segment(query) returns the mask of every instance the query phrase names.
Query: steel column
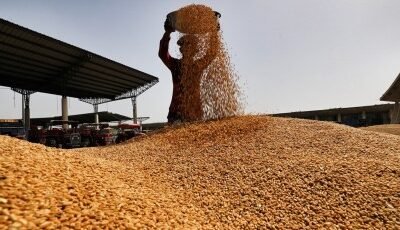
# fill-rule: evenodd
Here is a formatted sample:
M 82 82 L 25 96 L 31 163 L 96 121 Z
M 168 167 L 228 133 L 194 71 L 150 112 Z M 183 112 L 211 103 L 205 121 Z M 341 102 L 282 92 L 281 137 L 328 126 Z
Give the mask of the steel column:
M 30 95 L 34 93 L 35 91 L 28 90 L 17 88 L 11 88 L 13 91 L 18 93 L 22 95 L 22 108 L 21 113 L 23 126 L 27 134 L 30 128 Z
M 391 120 L 391 124 L 399 124 L 400 122 L 400 107 L 399 102 L 395 102 L 393 109 L 391 111 L 390 116 Z
M 137 103 L 136 98 L 137 100 L 136 96 L 132 96 L 134 97 L 131 97 L 133 109 L 133 123 L 136 124 L 137 124 Z
M 25 118 L 24 123 L 25 131 L 29 131 L 30 127 L 30 95 L 28 94 L 26 95 L 25 96 L 25 101 L 24 105 L 25 103 L 24 114 L 24 120 Z
M 62 120 L 64 121 L 68 121 L 68 103 L 67 98 L 66 96 L 62 96 L 61 102 L 62 106 Z M 63 126 L 64 129 L 68 129 L 68 124 L 67 123 L 63 124 Z
M 93 104 L 94 112 L 94 123 L 98 124 L 99 122 L 98 106 L 98 105 L 99 104 L 95 104 L 94 106 Z
M 21 94 L 22 98 L 21 105 L 22 103 L 22 108 L 21 113 L 23 126 L 25 127 L 25 94 Z

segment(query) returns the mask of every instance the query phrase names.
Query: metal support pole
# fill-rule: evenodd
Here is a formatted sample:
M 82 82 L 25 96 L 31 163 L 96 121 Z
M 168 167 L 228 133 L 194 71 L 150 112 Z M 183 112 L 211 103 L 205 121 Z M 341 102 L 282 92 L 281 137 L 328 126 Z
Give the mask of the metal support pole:
M 25 113 L 24 117 L 25 119 L 24 123 L 25 131 L 29 131 L 30 127 L 30 95 L 28 94 L 26 95 L 25 96 L 25 102 L 24 115 Z
M 22 97 L 22 103 L 21 101 L 22 107 L 21 114 L 23 126 L 25 131 L 26 131 L 26 138 L 27 136 L 27 132 L 29 131 L 30 127 L 30 95 L 36 92 L 34 91 L 17 88 L 10 88 L 15 92 L 20 93 Z
M 137 105 L 136 96 L 132 96 L 134 97 L 131 97 L 133 109 L 133 123 L 136 124 L 137 124 Z
M 341 113 L 338 113 L 337 118 L 337 122 L 340 123 L 342 122 L 342 118 Z
M 22 118 L 21 118 L 24 128 L 25 126 L 25 94 L 21 93 L 22 98 L 22 102 L 20 103 L 22 103 L 22 107 L 21 114 Z
M 94 104 L 96 105 L 93 105 L 94 111 L 94 123 L 98 124 L 99 122 L 98 108 L 98 104 Z
M 62 120 L 64 121 L 68 121 L 68 103 L 67 98 L 66 96 L 62 96 L 61 105 L 62 103 Z M 68 129 L 68 125 L 66 122 L 64 125 L 63 123 L 63 128 L 66 129 Z
M 365 111 L 362 111 L 362 119 L 367 119 L 367 116 Z
M 396 124 L 400 123 L 400 106 L 399 102 L 396 101 L 394 105 L 393 109 L 391 113 L 391 124 Z

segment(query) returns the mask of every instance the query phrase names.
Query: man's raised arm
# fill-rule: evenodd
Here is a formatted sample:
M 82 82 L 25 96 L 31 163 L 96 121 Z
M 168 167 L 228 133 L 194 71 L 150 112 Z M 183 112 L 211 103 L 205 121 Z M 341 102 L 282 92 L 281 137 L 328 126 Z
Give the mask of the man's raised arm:
M 173 28 L 169 27 L 165 21 L 164 26 L 165 31 L 163 36 L 160 41 L 159 51 L 158 54 L 160 58 L 166 66 L 170 69 L 172 69 L 172 62 L 173 62 L 172 58 L 169 53 L 169 47 L 170 35 L 173 31 L 174 32 Z

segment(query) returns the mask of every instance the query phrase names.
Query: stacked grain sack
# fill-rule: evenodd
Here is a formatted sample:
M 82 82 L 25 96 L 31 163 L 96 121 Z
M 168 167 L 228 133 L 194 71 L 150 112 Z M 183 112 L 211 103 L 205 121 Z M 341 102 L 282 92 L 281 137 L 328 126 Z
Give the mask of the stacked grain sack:
M 131 228 L 135 229 L 152 228 L 171 228 L 190 229 L 194 228 L 219 229 L 267 228 L 292 229 L 310 228 L 315 229 L 397 229 L 400 223 L 400 137 L 392 135 L 365 131 L 325 122 L 255 116 L 245 116 L 167 128 L 163 131 L 116 146 L 70 150 L 58 150 L 7 137 L 0 136 L 0 229 L 15 228 L 49 228 L 58 229 L 65 227 L 78 229 L 97 228 Z

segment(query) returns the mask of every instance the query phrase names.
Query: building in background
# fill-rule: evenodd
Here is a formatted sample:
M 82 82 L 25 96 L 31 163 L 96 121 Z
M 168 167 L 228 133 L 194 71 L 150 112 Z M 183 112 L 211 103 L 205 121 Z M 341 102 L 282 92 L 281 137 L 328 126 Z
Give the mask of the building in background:
M 400 74 L 399 74 L 388 90 L 384 93 L 380 99 L 382 101 L 394 102 L 394 104 L 392 103 L 358 107 L 338 108 L 329 109 L 323 110 L 305 111 L 285 113 L 273 114 L 273 116 L 298 118 L 318 120 L 335 122 L 355 127 L 388 124 L 400 124 L 400 108 L 399 104 L 400 100 Z
M 380 99 L 382 101 L 386 101 L 395 102 L 391 119 L 391 123 L 396 124 L 400 123 L 400 108 L 399 104 L 400 100 L 400 73 L 395 80 L 389 88 L 382 96 Z
M 273 116 L 283 117 L 287 117 L 318 120 L 325 121 L 330 121 L 355 127 L 367 126 L 385 124 L 392 123 L 393 117 L 395 114 L 394 110 L 395 106 L 394 104 L 381 104 L 379 105 L 363 106 L 359 107 L 337 108 L 323 110 L 305 111 L 286 113 L 274 114 Z

